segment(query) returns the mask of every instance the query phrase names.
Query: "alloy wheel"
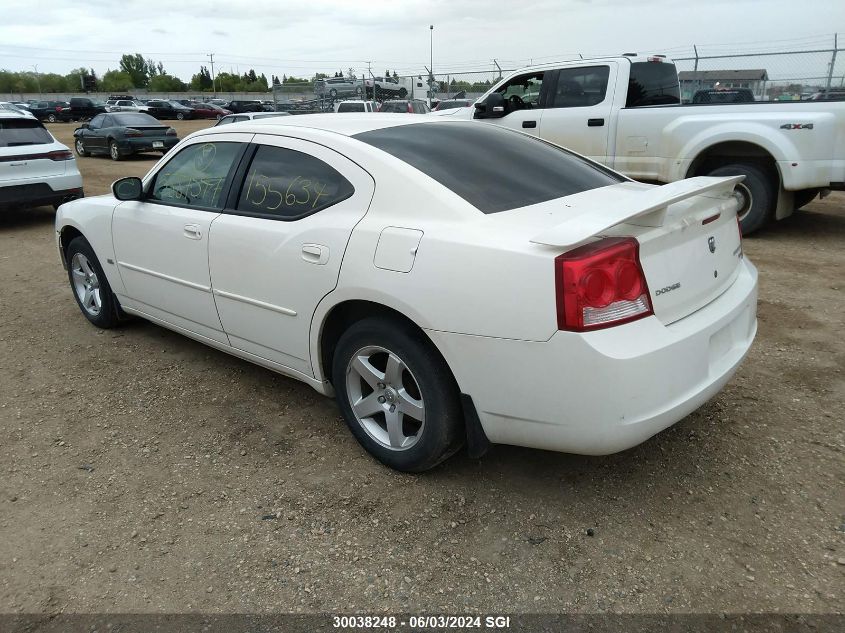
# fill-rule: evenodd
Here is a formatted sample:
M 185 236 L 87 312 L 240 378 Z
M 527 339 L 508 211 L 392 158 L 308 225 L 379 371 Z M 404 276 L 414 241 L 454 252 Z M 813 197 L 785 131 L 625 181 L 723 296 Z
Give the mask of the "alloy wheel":
M 73 287 L 80 304 L 87 313 L 95 317 L 99 315 L 102 309 L 102 298 L 99 280 L 97 275 L 89 260 L 83 253 L 76 252 L 71 259 L 71 268 Z
M 406 450 L 415 445 L 422 436 L 425 425 L 425 405 L 417 379 L 402 359 L 388 349 L 378 346 L 368 346 L 358 350 L 350 359 L 346 372 L 346 386 L 350 405 L 359 424 L 374 441 L 392 450 Z

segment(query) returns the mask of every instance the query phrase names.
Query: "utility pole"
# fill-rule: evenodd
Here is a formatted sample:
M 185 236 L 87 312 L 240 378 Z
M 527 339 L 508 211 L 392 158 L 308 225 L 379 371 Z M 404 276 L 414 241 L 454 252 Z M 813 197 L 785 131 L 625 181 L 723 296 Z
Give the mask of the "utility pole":
M 207 54 L 210 60 L 212 80 L 213 84 L 213 89 L 214 97 L 217 98 L 216 89 L 216 82 L 214 70 L 214 53 L 209 53 L 211 54 Z
M 498 77 L 497 81 L 502 79 L 502 70 L 496 59 L 492 59 L 494 64 L 498 70 Z
M 40 82 L 40 78 L 37 65 L 33 65 L 33 67 L 35 71 L 35 75 L 37 83 L 39 95 L 39 99 L 43 98 L 42 97 L 42 94 Z

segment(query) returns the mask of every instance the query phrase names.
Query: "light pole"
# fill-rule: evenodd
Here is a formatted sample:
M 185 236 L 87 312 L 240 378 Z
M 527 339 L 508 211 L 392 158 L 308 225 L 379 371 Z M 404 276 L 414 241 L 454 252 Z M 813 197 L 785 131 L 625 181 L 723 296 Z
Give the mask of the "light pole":
M 430 24 L 430 71 L 429 88 L 428 92 L 429 96 L 429 107 L 431 107 L 432 99 L 433 86 L 434 82 L 433 63 L 433 32 L 434 26 Z

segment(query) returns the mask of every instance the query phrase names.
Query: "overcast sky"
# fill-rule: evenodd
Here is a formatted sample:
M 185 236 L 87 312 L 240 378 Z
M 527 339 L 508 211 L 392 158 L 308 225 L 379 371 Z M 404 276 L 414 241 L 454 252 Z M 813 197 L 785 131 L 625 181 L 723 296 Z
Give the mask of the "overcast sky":
M 99 73 L 116 68 L 121 52 L 138 53 L 163 63 L 166 71 L 187 81 L 207 59 L 206 53 L 215 52 L 215 69 L 245 71 L 252 67 L 259 73 L 304 76 L 353 67 L 360 76 L 371 60 L 375 75 L 387 68 L 403 74 L 419 74 L 429 62 L 429 24 L 433 24 L 435 73 L 490 68 L 495 57 L 504 68 L 574 56 L 635 51 L 663 52 L 677 56 L 690 52 L 693 42 L 706 52 L 831 46 L 834 28 L 845 26 L 845 0 L 506 0 L 355 0 L 183 0 L 163 2 L 128 0 L 70 0 L 25 2 L 1 0 L 3 18 L 0 27 L 0 68 L 65 73 L 79 66 L 93 67 Z

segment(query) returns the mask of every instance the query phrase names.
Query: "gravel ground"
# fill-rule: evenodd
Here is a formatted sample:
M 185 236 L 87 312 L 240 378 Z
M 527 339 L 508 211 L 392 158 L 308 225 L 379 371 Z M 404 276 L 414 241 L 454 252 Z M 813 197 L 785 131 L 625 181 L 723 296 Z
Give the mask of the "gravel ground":
M 591 458 L 500 446 L 478 461 L 460 454 L 429 474 L 413 476 L 391 472 L 367 457 L 346 429 L 334 403 L 305 386 L 140 320 L 114 331 L 97 331 L 79 314 L 55 250 L 51 209 L 3 213 L 0 227 L 0 612 L 173 612 L 464 611 L 673 613 L 690 612 L 777 612 L 842 613 L 845 608 L 845 524 L 843 412 L 845 408 L 845 295 L 845 194 L 836 194 L 745 241 L 745 252 L 760 268 L 759 334 L 748 358 L 724 391 L 688 418 L 635 449 L 611 457 Z M 79 159 L 88 195 L 105 192 L 113 178 L 147 172 L 154 159 L 140 158 L 115 163 L 105 158 Z M 69 145 L 72 125 L 50 126 Z M 181 135 L 205 123 L 177 123 Z

